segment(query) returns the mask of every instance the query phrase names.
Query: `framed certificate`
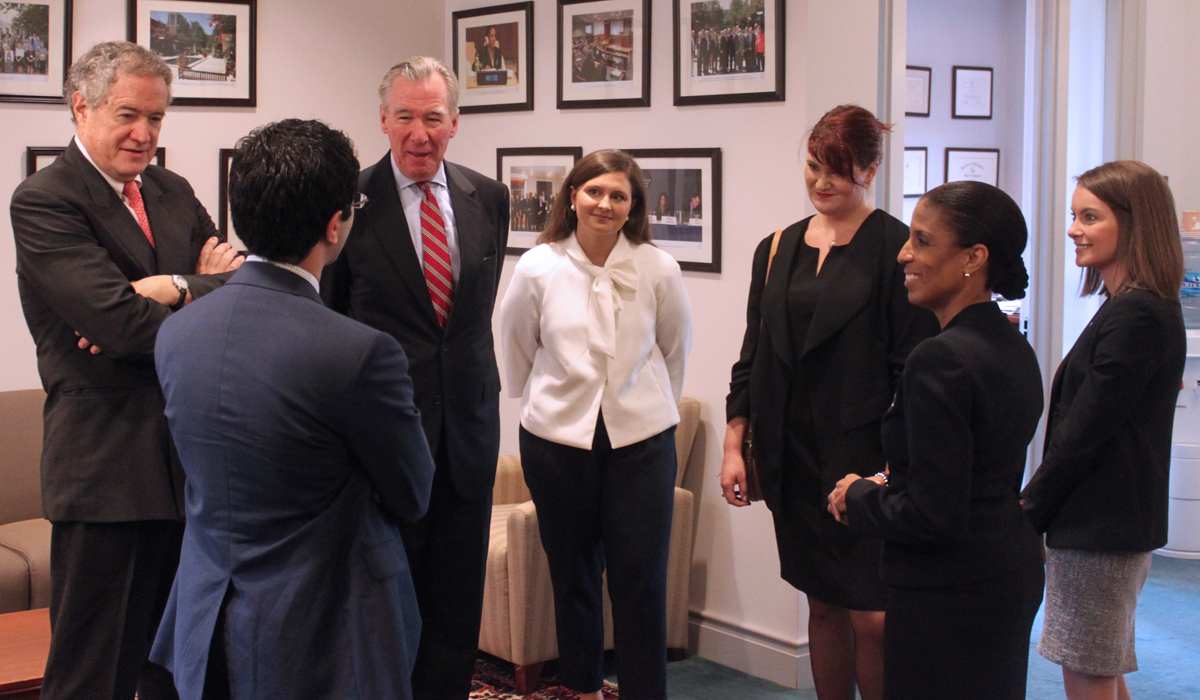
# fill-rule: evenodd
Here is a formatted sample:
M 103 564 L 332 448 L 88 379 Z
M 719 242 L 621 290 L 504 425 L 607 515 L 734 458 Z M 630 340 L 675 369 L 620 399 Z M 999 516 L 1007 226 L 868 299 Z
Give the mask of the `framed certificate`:
M 984 67 L 954 66 L 952 70 L 952 119 L 992 119 L 993 69 Z
M 927 147 L 906 147 L 904 152 L 903 173 L 903 197 L 921 197 L 927 190 Z
M 945 153 L 945 182 L 968 180 L 980 181 L 998 187 L 998 178 L 1000 153 L 999 149 L 955 148 L 946 148 Z
M 915 66 L 906 66 L 906 91 L 905 116 L 930 117 L 930 102 L 931 68 Z

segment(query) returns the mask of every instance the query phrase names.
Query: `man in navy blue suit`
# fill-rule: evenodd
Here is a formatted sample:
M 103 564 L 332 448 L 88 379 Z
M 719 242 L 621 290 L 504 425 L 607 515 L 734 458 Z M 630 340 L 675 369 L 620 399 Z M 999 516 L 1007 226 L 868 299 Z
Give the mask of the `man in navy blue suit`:
M 154 350 L 169 422 L 186 476 L 186 524 L 180 565 L 151 658 L 173 671 L 181 698 L 408 698 L 421 624 L 406 555 L 395 521 L 414 522 L 427 512 L 434 467 L 413 395 L 406 354 L 394 338 L 326 308 L 318 295 L 320 272 L 339 255 L 364 197 L 357 192 L 358 163 L 349 138 L 319 122 L 292 119 L 260 127 L 240 141 L 231 162 L 230 201 L 235 229 L 252 254 L 227 285 L 163 324 Z

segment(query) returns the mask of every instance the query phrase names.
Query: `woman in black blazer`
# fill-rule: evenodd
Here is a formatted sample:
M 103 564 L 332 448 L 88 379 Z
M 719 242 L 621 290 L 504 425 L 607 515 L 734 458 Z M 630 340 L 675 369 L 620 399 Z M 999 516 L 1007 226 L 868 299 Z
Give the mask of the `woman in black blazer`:
M 1046 617 L 1039 652 L 1062 666 L 1068 699 L 1129 697 L 1122 674 L 1138 669 L 1134 649 L 1134 615 L 1137 598 L 1150 566 L 1150 552 L 1167 543 L 1168 478 L 1174 411 L 1185 361 L 1186 339 L 1178 296 L 1184 273 L 1173 198 L 1164 178 L 1146 164 L 1119 160 L 1080 175 L 1072 201 L 1073 223 L 1068 233 L 1075 244 L 1076 264 L 1087 269 L 1083 294 L 1102 292 L 1108 297 L 1062 362 L 1054 378 L 1043 461 L 1023 493 L 1026 510 L 1038 531 L 1046 533 L 1047 557 Z
M 742 445 L 748 423 L 753 423 L 756 460 L 765 501 L 772 512 L 783 578 L 807 595 L 811 666 L 820 700 L 853 700 L 856 683 L 864 700 L 881 698 L 884 588 L 878 577 L 879 540 L 848 533 L 825 509 L 825 497 L 838 479 L 850 471 L 870 475 L 885 467 L 878 423 L 891 401 L 906 356 L 917 343 L 937 331 L 933 315 L 909 304 L 896 256 L 908 235 L 903 223 L 872 205 L 868 190 L 879 163 L 885 126 L 861 106 L 840 106 L 824 115 L 808 136 L 805 185 L 817 214 L 784 229 L 772 260 L 772 235 L 762 241 L 754 256 L 745 335 L 740 357 L 732 370 L 721 480 L 724 498 L 734 506 L 748 506 Z
M 896 398 L 883 420 L 883 445 L 891 473 L 864 478 L 848 474 L 829 496 L 829 510 L 852 531 L 884 539 L 880 576 L 889 585 L 884 640 L 884 690 L 888 699 L 1013 700 L 1025 697 L 1030 630 L 1042 597 L 1043 576 L 1040 542 L 1018 501 L 1028 446 L 1042 411 L 1042 383 L 1036 356 L 1027 341 L 991 299 L 993 291 L 1009 299 L 1024 298 L 1028 278 L 1021 256 L 1028 235 L 1021 210 L 1002 190 L 979 182 L 954 182 L 929 191 L 915 207 L 909 240 L 900 253 L 910 302 L 933 311 L 944 330 L 911 351 Z

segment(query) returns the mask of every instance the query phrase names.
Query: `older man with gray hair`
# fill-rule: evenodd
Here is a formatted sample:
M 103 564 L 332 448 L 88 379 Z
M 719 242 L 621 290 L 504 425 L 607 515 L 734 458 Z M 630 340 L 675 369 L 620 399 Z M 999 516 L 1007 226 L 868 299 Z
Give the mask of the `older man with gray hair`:
M 220 285 L 239 262 L 184 178 L 151 164 L 170 97 L 171 70 L 158 55 L 130 42 L 105 42 L 90 49 L 71 68 L 63 91 L 77 134 L 60 158 L 22 183 L 14 193 L 10 209 L 16 246 L 18 287 L 27 324 L 36 344 L 39 371 L 46 396 L 41 473 L 43 509 L 51 524 L 51 644 L 41 698 L 75 698 L 153 699 L 177 697 L 170 674 L 146 660 L 178 563 L 183 524 L 183 473 L 168 430 L 153 355 L 158 326 L 173 312 Z
M 436 465 L 428 514 L 416 522 L 400 525 L 423 623 L 412 685 L 417 700 L 465 700 L 468 696 L 478 643 L 493 489 L 499 444 L 499 379 L 494 350 L 491 319 L 508 236 L 509 200 L 505 186 L 488 177 L 443 159 L 458 126 L 458 82 L 452 70 L 434 58 L 415 57 L 391 68 L 379 87 L 381 129 L 389 138 L 391 152 L 360 174 L 359 189 L 370 199 L 357 216 L 343 254 L 321 277 L 322 293 L 330 307 L 395 337 L 405 351 L 425 434 Z

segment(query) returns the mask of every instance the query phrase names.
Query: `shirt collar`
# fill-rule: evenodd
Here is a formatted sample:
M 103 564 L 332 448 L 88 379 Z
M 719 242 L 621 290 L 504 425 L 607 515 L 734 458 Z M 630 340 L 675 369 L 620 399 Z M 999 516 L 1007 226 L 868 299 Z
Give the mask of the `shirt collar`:
M 404 175 L 400 170 L 393 155 L 389 153 L 389 160 L 399 191 L 418 182 Z M 439 165 L 438 170 L 434 177 L 427 182 L 439 185 L 442 187 L 448 187 L 447 182 L 444 161 Z
M 91 165 L 95 168 L 117 193 L 119 196 L 123 197 L 124 183 L 114 179 L 97 166 L 77 134 L 74 138 L 75 143 L 83 155 Z M 141 183 L 141 175 L 139 174 L 134 178 L 140 189 Z
M 320 290 L 320 286 L 318 278 L 308 271 L 301 267 L 293 264 L 269 260 L 261 256 L 250 254 L 245 259 L 250 262 L 260 262 L 272 265 L 291 272 L 300 276 L 306 280 L 319 294 Z

